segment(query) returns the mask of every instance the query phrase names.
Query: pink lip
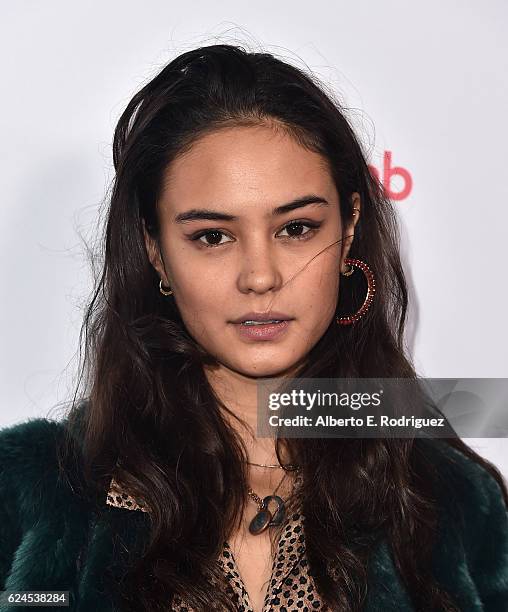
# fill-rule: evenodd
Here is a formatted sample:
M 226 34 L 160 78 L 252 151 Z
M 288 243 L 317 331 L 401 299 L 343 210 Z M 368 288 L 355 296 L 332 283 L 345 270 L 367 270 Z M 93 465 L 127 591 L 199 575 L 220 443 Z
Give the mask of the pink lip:
M 260 321 L 287 320 L 291 320 L 293 318 L 283 313 L 276 311 L 269 311 L 259 312 L 251 311 L 229 322 L 236 323 L 241 323 L 247 320 Z
M 272 340 L 279 337 L 284 334 L 287 330 L 291 321 L 289 320 L 285 320 L 278 323 L 270 323 L 259 325 L 253 325 L 249 326 L 240 324 L 233 324 L 238 331 L 240 336 L 245 339 L 259 341 L 263 341 Z

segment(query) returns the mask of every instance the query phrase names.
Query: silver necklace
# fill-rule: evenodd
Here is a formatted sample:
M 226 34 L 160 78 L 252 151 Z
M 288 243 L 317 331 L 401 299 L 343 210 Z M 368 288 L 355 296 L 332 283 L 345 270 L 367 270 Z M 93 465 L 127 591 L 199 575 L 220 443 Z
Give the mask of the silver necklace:
M 285 518 L 286 514 L 286 509 L 284 500 L 279 496 L 274 494 L 261 498 L 249 486 L 248 491 L 249 496 L 257 505 L 258 511 L 249 524 L 249 532 L 253 535 L 257 535 L 263 532 L 269 527 L 281 525 Z M 274 514 L 270 511 L 269 506 L 270 502 L 275 502 L 277 506 Z M 300 468 L 298 466 L 293 469 L 298 472 Z M 282 466 L 273 466 L 277 468 Z

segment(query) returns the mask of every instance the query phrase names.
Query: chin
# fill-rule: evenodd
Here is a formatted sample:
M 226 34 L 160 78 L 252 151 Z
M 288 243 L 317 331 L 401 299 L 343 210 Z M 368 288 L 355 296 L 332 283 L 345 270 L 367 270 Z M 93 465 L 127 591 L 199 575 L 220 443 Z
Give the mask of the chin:
M 283 376 L 285 372 L 286 372 L 293 368 L 295 364 L 292 362 L 282 362 L 278 363 L 273 360 L 268 360 L 266 361 L 261 361 L 258 363 L 253 364 L 252 361 L 248 364 L 239 364 L 238 371 L 246 376 L 257 378 Z

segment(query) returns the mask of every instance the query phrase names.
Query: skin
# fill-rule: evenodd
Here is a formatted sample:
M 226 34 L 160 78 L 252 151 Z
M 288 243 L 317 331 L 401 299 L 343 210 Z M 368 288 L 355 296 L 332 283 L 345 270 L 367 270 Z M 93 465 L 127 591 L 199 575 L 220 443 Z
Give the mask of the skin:
M 175 300 L 188 331 L 195 340 L 217 359 L 218 367 L 207 367 L 205 371 L 211 386 L 232 412 L 245 420 L 245 430 L 233 419 L 229 420 L 244 440 L 250 462 L 276 463 L 273 439 L 255 438 L 258 377 L 295 375 L 310 350 L 319 340 L 334 317 L 340 285 L 340 272 L 349 269 L 344 262 L 350 249 L 359 212 L 347 228 L 341 221 L 338 193 L 326 162 L 321 156 L 304 148 L 284 132 L 267 123 L 254 127 L 228 127 L 208 134 L 196 141 L 189 151 L 172 162 L 166 170 L 158 210 L 161 230 L 159 243 L 144 230 L 147 253 L 165 287 L 171 286 Z M 246 506 L 244 521 L 229 540 L 255 609 L 260 610 L 271 565 L 268 535 L 250 536 L 246 527 L 257 510 L 253 504 Z M 241 338 L 232 320 L 251 311 L 267 312 L 270 308 L 294 317 L 284 335 L 271 341 L 254 341 Z M 278 495 L 287 494 L 291 483 L 281 482 L 281 471 L 254 467 L 250 471 L 250 485 L 261 497 L 273 493 L 278 486 Z M 175 217 L 192 209 L 208 209 L 237 216 L 234 221 L 200 220 L 178 222 Z M 311 194 L 325 200 L 329 205 L 311 204 L 273 217 L 272 209 Z M 360 196 L 356 192 L 352 197 L 353 205 L 360 210 Z M 307 226 L 306 222 L 321 224 L 315 228 Z M 302 224 L 287 227 L 296 220 Z

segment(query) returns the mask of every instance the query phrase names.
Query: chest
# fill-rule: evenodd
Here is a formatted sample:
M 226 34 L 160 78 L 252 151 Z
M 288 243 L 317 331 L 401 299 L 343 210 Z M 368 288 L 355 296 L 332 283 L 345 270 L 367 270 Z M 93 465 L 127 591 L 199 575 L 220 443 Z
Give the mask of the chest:
M 272 545 L 268 533 L 266 532 L 255 536 L 243 533 L 235 535 L 229 539 L 229 545 L 232 558 L 232 567 L 228 568 L 231 572 L 239 574 L 239 581 L 247 592 L 246 596 L 254 612 L 262 612 L 266 595 L 269 588 L 273 565 Z

